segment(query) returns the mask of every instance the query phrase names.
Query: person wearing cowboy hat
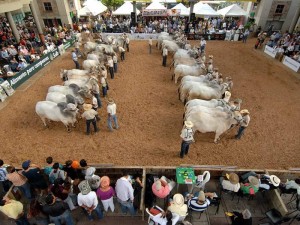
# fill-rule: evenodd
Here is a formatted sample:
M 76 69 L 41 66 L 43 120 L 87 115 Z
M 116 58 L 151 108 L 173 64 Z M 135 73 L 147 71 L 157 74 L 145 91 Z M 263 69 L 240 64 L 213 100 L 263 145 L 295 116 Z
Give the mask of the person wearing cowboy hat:
M 78 187 L 80 191 L 77 198 L 78 204 L 80 206 L 84 209 L 85 209 L 88 214 L 88 218 L 91 222 L 93 220 L 92 213 L 94 211 L 96 211 L 98 218 L 101 219 L 103 218 L 103 214 L 101 210 L 100 206 L 96 193 L 93 191 L 91 189 L 87 180 L 84 180 L 79 183 Z
M 242 136 L 244 132 L 244 130 L 248 127 L 250 120 L 249 111 L 246 109 L 244 109 L 240 111 L 241 115 L 242 115 L 242 119 L 239 123 L 240 126 L 238 132 L 235 136 L 235 139 L 239 140 Z
M 108 87 L 108 83 L 104 75 L 104 74 L 101 73 L 100 83 L 102 87 L 102 91 L 103 97 L 106 97 L 107 95 Z
M 180 136 L 182 139 L 180 155 L 181 159 L 182 157 L 183 159 L 184 155 L 187 155 L 189 150 L 189 145 L 193 142 L 194 142 L 193 134 L 194 134 L 192 127 L 193 127 L 193 123 L 190 121 L 185 121 L 184 123 L 184 127 L 181 132 Z
M 120 57 L 121 61 L 125 60 L 125 49 L 123 47 L 119 46 L 117 46 L 118 48 L 119 53 L 120 51 Z
M 111 56 L 108 56 L 107 59 L 107 66 L 109 67 L 109 71 L 110 73 L 111 79 L 114 79 L 114 64 L 113 60 Z
M 118 120 L 117 121 L 116 110 L 117 108 L 115 103 L 113 99 L 111 98 L 108 99 L 108 104 L 107 109 L 108 117 L 107 121 L 109 130 L 112 132 L 113 130 L 112 124 L 112 120 L 113 120 L 115 125 L 115 129 L 119 129 Z
M 239 177 L 236 173 L 229 173 L 231 174 L 226 174 L 226 178 L 228 179 L 224 179 L 224 177 L 220 177 L 220 182 L 222 186 L 222 189 L 229 191 L 238 192 L 240 188 Z
M 155 182 L 154 182 L 152 186 L 152 190 L 153 194 L 159 198 L 163 199 L 163 198 L 167 197 L 175 186 L 176 184 L 175 182 L 168 179 L 164 176 L 162 176 L 162 177 Z
M 242 175 L 241 177 L 244 182 L 250 182 L 249 177 L 253 176 L 258 178 L 259 182 L 259 188 L 265 189 L 266 190 L 275 189 L 279 187 L 281 181 L 280 180 L 277 176 L 273 175 L 263 174 L 258 174 L 253 171 L 251 171 Z
M 130 40 L 128 36 L 126 34 L 125 36 L 125 40 L 127 52 L 129 52 L 129 46 Z
M 114 53 L 112 58 L 113 62 L 114 73 L 117 73 L 118 65 L 118 60 L 117 55 L 118 54 Z
M 257 177 L 253 176 L 249 176 L 248 179 L 249 183 L 243 183 L 239 184 L 241 185 L 240 189 L 243 194 L 249 195 L 253 195 L 258 192 L 259 188 L 259 181 Z
M 171 202 L 169 208 L 168 206 L 168 210 L 172 212 L 173 213 L 175 213 L 181 217 L 181 216 L 183 217 L 187 215 L 187 213 L 188 209 L 186 204 L 184 204 L 184 199 L 183 195 L 178 193 L 173 196 L 173 200 Z
M 215 197 L 215 193 L 205 193 L 202 191 L 196 194 L 198 194 L 198 196 L 192 197 L 192 195 L 191 194 L 187 203 L 188 208 L 192 210 L 193 211 L 202 212 L 206 210 L 209 206 L 211 202 L 211 200 Z
M 89 135 L 90 135 L 90 124 L 92 123 L 94 127 L 94 132 L 98 132 L 99 130 L 97 126 L 96 117 L 97 114 L 98 116 L 98 112 L 97 112 L 93 109 L 91 104 L 83 104 L 84 114 L 83 112 L 82 117 L 86 119 L 86 134 Z
M 93 95 L 97 100 L 97 109 L 98 107 L 101 108 L 102 106 L 102 105 L 100 97 L 100 92 L 98 82 L 94 81 L 93 83 L 92 81 L 92 90 L 91 90 L 93 94 Z

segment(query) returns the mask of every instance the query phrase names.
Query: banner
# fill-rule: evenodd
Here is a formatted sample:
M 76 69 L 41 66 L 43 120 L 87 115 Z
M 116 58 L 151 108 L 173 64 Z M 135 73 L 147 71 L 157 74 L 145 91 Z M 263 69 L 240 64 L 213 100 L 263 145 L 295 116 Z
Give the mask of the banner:
M 285 65 L 291 69 L 296 72 L 298 72 L 300 67 L 300 63 L 293 59 L 289 57 L 285 56 L 282 62 Z
M 1 102 L 5 101 L 5 100 L 7 97 L 5 90 L 1 87 L 1 84 L 0 87 L 0 100 Z
M 72 46 L 75 42 L 75 39 L 70 39 L 72 40 L 69 40 L 64 43 L 63 42 L 64 48 L 65 50 Z
M 56 48 L 50 51 L 50 60 L 52 61 L 53 60 L 60 55 L 60 54 L 58 50 L 58 48 Z
M 143 10 L 142 16 L 168 16 L 168 10 L 166 9 L 154 10 L 148 9 L 144 9 L 146 10 Z
M 12 96 L 14 94 L 14 90 L 11 86 L 7 80 L 5 81 L 4 82 L 0 84 L 2 88 L 3 88 L 7 95 L 8 96 Z
M 41 69 L 43 68 L 51 62 L 50 56 L 52 53 L 50 52 L 43 56 L 37 61 L 29 65 L 24 69 L 12 77 L 10 77 L 6 80 L 8 80 L 10 85 L 15 89 L 25 82 L 28 79 Z
M 265 48 L 264 52 L 273 58 L 275 58 L 278 51 L 278 50 L 273 48 L 266 45 Z

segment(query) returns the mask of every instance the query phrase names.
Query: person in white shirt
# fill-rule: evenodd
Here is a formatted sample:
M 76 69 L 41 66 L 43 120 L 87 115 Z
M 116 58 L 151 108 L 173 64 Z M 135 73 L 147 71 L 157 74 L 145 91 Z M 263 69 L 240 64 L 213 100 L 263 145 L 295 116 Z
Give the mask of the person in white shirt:
M 100 97 L 100 93 L 99 86 L 97 82 L 93 82 L 92 85 L 92 92 L 94 96 L 95 96 L 97 100 L 98 108 L 101 108 L 102 106 L 101 100 Z
M 86 135 L 90 135 L 90 123 L 92 123 L 94 127 L 94 131 L 95 133 L 99 131 L 99 129 L 97 127 L 96 119 L 96 115 L 98 115 L 98 112 L 93 109 L 91 104 L 83 104 L 84 113 L 82 114 L 82 118 L 85 118 L 86 120 Z
M 126 215 L 127 211 L 128 209 L 131 215 L 135 215 L 135 210 L 133 205 L 134 195 L 134 191 L 132 186 L 129 180 L 130 178 L 130 177 L 126 172 L 123 177 L 119 178 L 116 183 L 115 189 L 118 202 L 120 203 L 122 212 Z
M 229 173 L 231 174 L 226 174 L 226 178 L 228 179 L 224 179 L 224 177 L 220 177 L 220 182 L 222 186 L 222 189 L 229 191 L 236 192 L 238 192 L 240 188 L 239 177 L 236 173 Z
M 183 158 L 185 154 L 186 155 L 188 154 L 189 148 L 190 143 L 194 142 L 193 133 L 194 135 L 193 129 L 192 131 L 193 123 L 190 121 L 185 121 L 184 124 L 184 128 L 182 129 L 180 137 L 182 138 L 181 149 L 180 153 L 180 157 Z
M 78 62 L 78 58 L 76 53 L 75 50 L 72 50 L 71 56 L 72 54 L 72 59 L 74 62 L 76 66 L 76 69 L 80 69 L 80 66 Z
M 112 124 L 112 120 L 114 121 L 115 129 L 119 129 L 118 120 L 117 121 L 116 110 L 116 105 L 113 99 L 111 98 L 108 99 L 108 104 L 107 109 L 108 117 L 107 121 L 108 123 L 108 127 L 112 133 L 113 129 Z
M 109 71 L 110 73 L 111 79 L 114 79 L 114 64 L 113 60 L 111 56 L 108 56 L 107 59 L 107 66 L 109 67 Z
M 121 61 L 125 60 L 125 49 L 123 47 L 119 46 L 118 49 L 120 53 L 120 55 Z
M 126 34 L 125 36 L 125 40 L 127 52 L 129 52 L 129 46 L 130 40 L 128 36 Z
M 242 116 L 242 121 L 240 121 L 239 125 L 240 125 L 237 135 L 235 135 L 235 139 L 238 139 L 239 140 L 243 134 L 245 129 L 248 127 L 250 120 L 249 111 L 246 109 L 241 110 L 240 112 Z
M 108 85 L 106 80 L 103 74 L 101 74 L 101 77 L 100 82 L 102 86 L 102 89 L 103 97 L 106 97 L 107 95 Z
M 98 107 L 98 101 L 96 97 L 94 96 L 92 96 L 92 109 L 96 111 L 97 113 Z M 95 114 L 95 118 L 98 120 L 96 121 L 100 121 L 100 118 L 98 114 L 96 116 Z
M 163 50 L 163 59 L 162 66 L 166 67 L 167 58 L 168 54 L 168 51 L 166 47 L 164 47 Z
M 153 53 L 152 52 L 152 45 L 153 45 L 152 41 L 152 37 L 151 36 L 148 42 L 149 44 L 149 54 Z
M 87 180 L 85 180 L 80 183 L 79 183 L 78 187 L 81 192 L 78 195 L 77 202 L 78 200 L 78 205 L 85 209 L 88 214 L 88 218 L 91 222 L 93 220 L 92 213 L 94 211 L 96 211 L 98 218 L 101 219 L 103 218 L 103 214 L 100 207 L 96 193 L 93 191 L 91 191 L 91 189 Z
M 117 68 L 118 68 L 117 64 L 118 60 L 117 55 L 118 54 L 114 53 L 112 58 L 113 62 L 114 73 L 117 73 Z

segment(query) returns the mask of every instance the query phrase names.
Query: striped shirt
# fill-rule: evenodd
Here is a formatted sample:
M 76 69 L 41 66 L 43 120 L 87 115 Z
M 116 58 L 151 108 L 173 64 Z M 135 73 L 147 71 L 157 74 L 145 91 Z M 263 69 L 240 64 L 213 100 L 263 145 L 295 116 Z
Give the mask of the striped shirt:
M 0 182 L 2 182 L 6 180 L 6 175 L 7 173 L 5 168 L 1 167 L 0 170 Z
M 198 202 L 198 197 L 195 197 L 191 199 L 188 202 L 188 208 L 192 209 L 190 210 L 201 212 L 207 209 L 210 204 L 210 200 L 206 198 L 204 204 L 201 204 L 201 206 Z
M 17 186 L 21 186 L 23 185 L 27 182 L 27 178 L 23 176 L 16 172 L 12 172 L 14 173 L 7 174 L 6 177 L 7 179 L 13 183 L 13 185 L 19 187 Z

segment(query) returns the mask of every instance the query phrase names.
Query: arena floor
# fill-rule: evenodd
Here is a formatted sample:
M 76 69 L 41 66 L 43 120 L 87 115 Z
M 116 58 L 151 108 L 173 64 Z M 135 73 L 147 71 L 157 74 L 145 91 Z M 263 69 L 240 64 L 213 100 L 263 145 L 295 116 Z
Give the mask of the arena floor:
M 291 167 L 299 167 L 300 131 L 300 107 L 299 76 L 290 70 L 253 47 L 255 39 L 246 44 L 222 41 L 209 41 L 207 47 L 207 54 L 214 54 L 214 63 L 223 75 L 232 77 L 234 82 L 232 98 L 241 98 L 243 102 L 242 108 L 247 108 L 251 114 L 250 124 L 241 140 L 232 139 L 236 131 L 232 131 L 222 139 L 219 144 L 213 144 L 214 134 L 195 134 L 196 143 L 192 144 L 189 155 L 183 159 L 179 158 L 180 145 L 181 141 L 179 136 L 182 126 L 183 104 L 178 100 L 177 87 L 171 79 L 172 70 L 161 66 L 161 54 L 156 48 L 152 55 L 148 54 L 148 43 L 144 41 L 132 41 L 130 45 L 130 52 L 126 54 L 126 61 L 119 63 L 119 70 L 114 80 L 109 80 L 110 89 L 108 94 L 114 98 L 117 105 L 117 114 L 119 119 L 120 129 L 111 133 L 106 126 L 106 102 L 99 112 L 101 117 L 99 133 L 88 136 L 85 135 L 85 123 L 81 120 L 75 129 L 68 133 L 62 123 L 51 122 L 49 129 L 44 128 L 42 122 L 35 112 L 35 102 L 45 99 L 48 87 L 62 83 L 59 77 L 60 69 L 70 69 L 75 67 L 68 53 L 58 58 L 48 66 L 42 70 L 30 81 L 21 86 L 11 98 L 5 103 L 0 103 L 0 134 L 1 140 L 0 157 L 7 163 L 19 166 L 22 161 L 29 159 L 44 166 L 46 157 L 52 155 L 56 161 L 63 162 L 68 159 L 79 160 L 84 158 L 90 163 L 112 163 L 116 165 L 137 165 L 174 166 L 182 164 L 209 165 L 220 165 L 237 166 L 243 168 L 272 169 L 287 169 Z M 168 65 L 171 61 L 169 56 Z

